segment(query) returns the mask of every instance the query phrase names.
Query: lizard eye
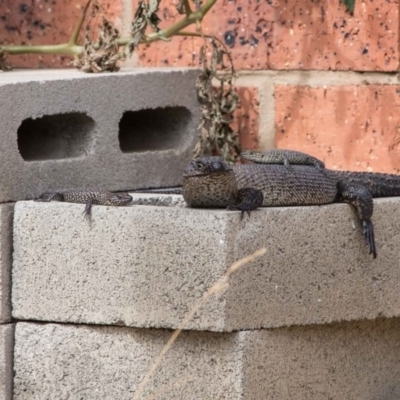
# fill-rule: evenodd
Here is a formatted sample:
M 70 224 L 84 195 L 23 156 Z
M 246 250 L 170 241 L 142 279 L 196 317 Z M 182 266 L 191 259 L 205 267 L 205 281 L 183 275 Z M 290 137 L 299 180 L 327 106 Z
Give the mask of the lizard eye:
M 215 171 L 219 171 L 225 169 L 222 167 L 224 167 L 222 163 L 218 162 L 214 162 L 216 163 L 213 163 L 213 170 Z
M 197 161 L 196 166 L 199 170 L 202 170 L 204 167 L 203 163 L 199 162 L 198 163 Z

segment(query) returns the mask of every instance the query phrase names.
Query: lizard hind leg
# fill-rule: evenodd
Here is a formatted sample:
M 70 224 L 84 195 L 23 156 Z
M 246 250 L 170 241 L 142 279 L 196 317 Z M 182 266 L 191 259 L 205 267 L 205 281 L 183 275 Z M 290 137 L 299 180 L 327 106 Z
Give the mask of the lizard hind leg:
M 263 205 L 264 197 L 262 191 L 258 189 L 254 188 L 243 188 L 238 191 L 238 205 L 228 205 L 227 210 L 237 210 L 241 211 L 241 219 L 243 219 L 244 214 L 246 211 L 250 218 L 250 212 Z
M 374 234 L 374 227 L 371 219 L 373 212 L 373 201 L 372 194 L 368 188 L 364 186 L 352 183 L 342 182 L 338 182 L 338 199 L 343 201 L 355 207 L 359 218 L 362 222 L 363 232 L 367 245 L 369 245 L 369 253 L 373 255 L 375 259 L 377 255 Z

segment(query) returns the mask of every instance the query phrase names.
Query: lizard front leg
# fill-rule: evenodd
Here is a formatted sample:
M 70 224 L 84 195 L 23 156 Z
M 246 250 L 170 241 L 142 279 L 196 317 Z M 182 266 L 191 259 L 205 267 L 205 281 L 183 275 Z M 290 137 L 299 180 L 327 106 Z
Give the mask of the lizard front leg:
M 244 214 L 246 211 L 250 218 L 250 212 L 263 205 L 264 197 L 262 191 L 258 189 L 254 188 L 243 188 L 238 190 L 238 205 L 228 205 L 227 210 L 237 210 L 241 211 L 241 219 L 243 219 Z
M 341 200 L 355 207 L 358 215 L 362 223 L 363 230 L 363 234 L 370 250 L 369 253 L 373 254 L 373 258 L 377 257 L 374 234 L 374 227 L 371 219 L 373 212 L 373 200 L 371 192 L 368 188 L 358 184 L 343 182 L 338 182 L 338 200 Z
M 89 199 L 85 204 L 85 209 L 83 213 L 85 219 L 88 220 L 90 219 L 91 215 L 91 209 L 93 204 L 93 200 L 91 199 Z

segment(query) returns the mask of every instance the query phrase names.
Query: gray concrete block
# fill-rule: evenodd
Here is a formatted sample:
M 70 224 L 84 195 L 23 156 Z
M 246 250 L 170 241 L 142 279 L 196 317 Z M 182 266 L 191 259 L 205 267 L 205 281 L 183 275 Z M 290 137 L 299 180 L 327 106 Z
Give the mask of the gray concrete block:
M 334 399 L 392 400 L 400 398 L 400 333 L 400 319 L 340 323 L 335 325 L 282 328 L 272 330 L 246 331 L 232 333 L 184 332 L 168 353 L 146 387 L 140 399 L 225 399 L 229 400 L 304 399 Z M 16 329 L 14 400 L 91 399 L 132 399 L 139 383 L 171 333 L 163 330 L 149 330 L 130 328 L 24 323 L 18 322 Z
M 143 330 L 130 328 L 81 326 L 48 324 L 18 323 L 16 331 L 14 399 L 59 399 L 132 399 L 137 386 L 152 362 L 170 336 L 170 332 L 163 330 Z M 174 346 L 161 365 L 158 373 L 151 382 L 142 399 L 213 399 L 224 398 L 235 399 L 240 389 L 240 370 L 236 364 L 237 356 L 232 350 L 236 348 L 234 335 L 225 336 L 219 333 L 197 333 L 185 334 Z
M 183 68 L 166 69 L 141 68 L 117 73 L 87 74 L 72 70 L 40 71 L 13 71 L 7 74 L 0 74 L 0 95 L 4 100 L 0 112 L 1 125 L 0 138 L 2 145 L 0 188 L 0 202 L 32 198 L 47 190 L 80 187 L 99 187 L 111 190 L 124 190 L 145 187 L 180 185 L 183 168 L 192 155 L 192 150 L 197 140 L 197 127 L 199 123 L 199 110 L 195 88 L 195 80 L 199 70 Z
M 186 207 L 186 203 L 182 195 L 171 195 L 157 194 L 157 195 L 146 193 L 140 193 L 134 192 L 129 194 L 132 196 L 132 205 L 140 205 L 163 206 Z
M 11 321 L 11 281 L 10 277 L 11 273 L 12 234 L 12 227 L 14 204 L 2 204 L 0 207 L 0 323 Z
M 13 363 L 14 341 L 14 324 L 4 324 L 0 326 L 0 399 L 5 400 L 12 400 L 13 384 Z
M 202 295 L 226 270 L 231 263 L 264 246 L 268 249 L 266 255 L 246 266 L 232 277 L 231 286 L 227 292 L 211 300 L 189 325 L 190 329 L 224 331 L 328 323 L 335 321 L 400 316 L 400 299 L 398 285 L 400 278 L 400 219 L 393 217 L 400 214 L 400 198 L 377 199 L 374 216 L 378 258 L 374 261 L 368 253 L 355 212 L 346 204 L 306 207 L 264 208 L 241 220 L 238 212 L 170 207 L 137 206 L 115 207 L 94 206 L 91 226 L 82 218 L 83 204 L 20 202 L 16 204 L 14 223 L 13 294 L 13 316 L 18 319 L 171 328 L 177 327 L 182 317 Z
M 295 327 L 239 333 L 244 336 L 242 365 L 244 386 L 243 391 L 243 399 L 259 400 L 268 399 L 296 400 L 325 399 L 340 400 L 344 399 L 359 400 L 394 400 L 400 398 L 400 319 L 379 319 L 372 321 L 361 321 L 331 325 Z

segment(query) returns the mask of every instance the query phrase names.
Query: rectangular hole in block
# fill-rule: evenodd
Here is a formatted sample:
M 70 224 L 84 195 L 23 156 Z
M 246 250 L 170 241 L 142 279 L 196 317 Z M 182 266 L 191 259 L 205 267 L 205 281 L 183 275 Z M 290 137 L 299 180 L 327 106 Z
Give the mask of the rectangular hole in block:
M 119 142 L 121 151 L 125 153 L 146 151 L 159 150 L 165 150 L 178 147 L 187 138 L 187 130 L 191 124 L 192 118 L 191 112 L 186 107 L 166 107 L 164 108 L 147 109 L 136 111 L 126 111 L 121 118 L 119 125 Z
M 93 138 L 94 120 L 85 113 L 73 112 L 61 114 L 48 115 L 38 118 L 28 118 L 23 121 L 17 131 L 18 143 L 18 148 L 22 158 L 26 161 L 31 161 L 61 159 L 83 157 L 90 153 L 93 147 Z

